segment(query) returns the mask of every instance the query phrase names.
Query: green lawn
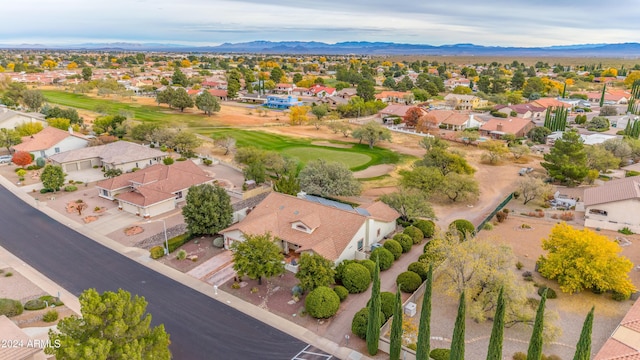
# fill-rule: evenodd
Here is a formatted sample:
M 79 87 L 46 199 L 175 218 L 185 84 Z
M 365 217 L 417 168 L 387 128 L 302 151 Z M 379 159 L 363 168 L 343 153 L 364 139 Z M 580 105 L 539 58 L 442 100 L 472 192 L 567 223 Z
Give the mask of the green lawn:
M 43 90 L 41 91 L 49 103 L 86 110 L 93 111 L 100 105 L 105 106 L 109 109 L 109 113 L 116 114 L 120 111 L 127 111 L 133 113 L 136 120 L 147 122 L 162 123 L 169 125 L 176 126 L 180 124 L 185 124 L 190 127 L 193 126 L 210 126 L 219 125 L 215 121 L 208 118 L 203 115 L 193 114 L 180 114 L 166 108 L 132 103 L 123 103 L 111 98 L 95 98 L 84 95 L 55 90 Z
M 369 149 L 367 145 L 347 143 L 351 148 L 339 148 L 327 146 L 313 145 L 313 140 L 279 135 L 258 131 L 253 131 L 224 127 L 216 127 L 221 125 L 203 115 L 191 114 L 182 114 L 159 107 L 119 102 L 115 99 L 103 98 L 95 98 L 80 94 L 76 94 L 54 90 L 42 90 L 43 94 L 49 103 L 86 110 L 94 111 L 98 105 L 107 106 L 110 113 L 117 113 L 122 110 L 134 113 L 134 119 L 146 122 L 161 123 L 167 126 L 174 126 L 185 125 L 196 133 L 211 137 L 219 137 L 226 134 L 235 138 L 239 147 L 253 146 L 267 150 L 277 151 L 299 159 L 303 163 L 316 159 L 322 159 L 341 162 L 350 167 L 351 171 L 358 171 L 374 165 L 392 163 L 396 163 L 408 156 L 397 154 L 389 150 L 380 148 Z

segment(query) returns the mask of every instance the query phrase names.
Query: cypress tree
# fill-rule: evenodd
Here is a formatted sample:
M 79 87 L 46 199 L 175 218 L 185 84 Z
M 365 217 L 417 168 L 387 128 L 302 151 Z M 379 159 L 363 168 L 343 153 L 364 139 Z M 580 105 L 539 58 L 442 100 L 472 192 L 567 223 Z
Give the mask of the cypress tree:
M 432 291 L 433 265 L 431 263 L 429 269 L 425 286 L 425 292 L 423 297 L 418 334 L 416 354 L 416 360 L 429 360 L 430 346 L 430 323 L 431 313 Z
M 449 360 L 464 360 L 465 350 L 465 315 L 466 307 L 465 296 L 465 292 L 463 291 L 460 296 L 458 312 L 456 319 L 455 324 L 452 340 L 450 353 Z
M 563 87 L 562 94 L 562 95 L 563 100 L 566 96 L 566 82 L 565 82 Z
M 394 313 L 391 327 L 390 342 L 390 360 L 399 360 L 402 346 L 402 324 L 403 320 L 402 315 L 402 304 L 400 287 L 398 286 L 396 294 L 396 297 L 394 309 Z
M 539 305 L 537 311 L 532 334 L 529 345 L 527 356 L 527 360 L 541 360 L 542 356 L 543 337 L 544 319 L 544 311 L 548 289 L 544 289 L 541 300 Z
M 549 129 L 553 131 L 551 128 L 551 107 L 549 107 L 546 112 L 545 115 L 544 127 Z
M 494 317 L 494 321 L 491 334 L 488 352 L 486 360 L 502 360 L 503 335 L 504 331 L 505 305 L 503 291 L 504 293 L 504 288 L 501 288 L 498 296 L 496 312 Z
M 374 269 L 372 290 L 370 303 L 366 337 L 367 348 L 370 355 L 376 355 L 378 351 L 379 338 L 380 334 L 380 321 L 381 303 L 380 290 L 379 267 L 379 262 L 376 257 L 376 264 Z
M 603 87 L 599 104 L 599 105 L 601 108 L 604 104 L 604 100 L 606 89 L 606 82 Z
M 573 360 L 590 360 L 591 356 L 591 338 L 593 322 L 594 314 L 594 307 L 592 307 L 585 320 L 578 343 L 577 342 L 576 351 Z

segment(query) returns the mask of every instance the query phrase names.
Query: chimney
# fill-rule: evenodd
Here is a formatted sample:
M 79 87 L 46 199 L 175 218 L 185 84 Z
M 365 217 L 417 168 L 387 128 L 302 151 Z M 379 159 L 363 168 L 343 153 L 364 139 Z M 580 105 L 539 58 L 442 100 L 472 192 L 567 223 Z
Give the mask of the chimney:
M 496 126 L 496 131 L 501 131 L 503 130 L 503 126 L 502 123 L 498 123 L 497 128 Z

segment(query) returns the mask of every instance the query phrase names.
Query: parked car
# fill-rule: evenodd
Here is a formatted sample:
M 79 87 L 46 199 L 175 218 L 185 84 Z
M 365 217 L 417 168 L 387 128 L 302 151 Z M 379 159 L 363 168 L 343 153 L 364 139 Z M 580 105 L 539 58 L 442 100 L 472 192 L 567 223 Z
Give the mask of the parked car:
M 523 176 L 527 174 L 532 172 L 533 170 L 533 168 L 529 167 L 525 168 L 521 168 L 518 173 L 519 173 L 520 176 Z
M 12 159 L 12 156 L 10 155 L 4 155 L 0 156 L 0 164 L 9 163 L 11 163 Z

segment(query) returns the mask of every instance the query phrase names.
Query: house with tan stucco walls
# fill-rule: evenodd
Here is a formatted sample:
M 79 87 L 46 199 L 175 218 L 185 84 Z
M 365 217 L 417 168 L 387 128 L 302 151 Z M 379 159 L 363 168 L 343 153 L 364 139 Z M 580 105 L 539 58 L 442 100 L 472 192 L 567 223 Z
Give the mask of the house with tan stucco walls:
M 613 180 L 606 182 L 600 186 L 586 189 L 584 193 L 585 227 L 598 228 L 612 230 L 619 230 L 627 227 L 632 231 L 636 233 L 640 233 L 640 176 L 634 176 L 621 179 Z

